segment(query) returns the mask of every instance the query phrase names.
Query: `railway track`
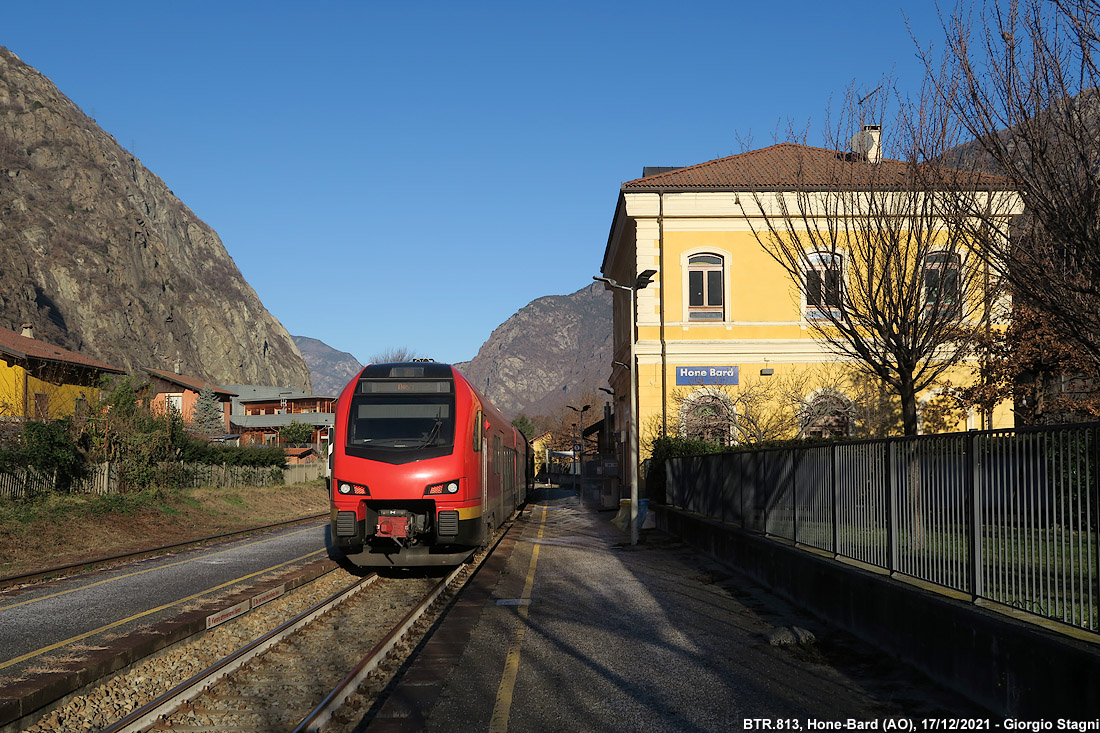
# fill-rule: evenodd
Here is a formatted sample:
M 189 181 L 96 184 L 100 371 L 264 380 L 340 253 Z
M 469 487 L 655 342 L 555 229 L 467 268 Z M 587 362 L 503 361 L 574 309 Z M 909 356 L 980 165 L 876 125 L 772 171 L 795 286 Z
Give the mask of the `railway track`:
M 132 561 L 179 549 L 199 546 L 208 542 L 244 536 L 263 531 L 326 518 L 327 513 L 314 515 L 195 539 L 111 556 L 102 557 L 25 573 L 0 577 L 0 590 L 13 586 L 21 585 L 56 576 L 76 574 L 83 571 Z
M 125 731 L 172 730 L 187 733 L 205 731 L 331 730 L 335 711 L 373 673 L 378 683 L 386 675 L 376 674 L 388 654 L 396 648 L 404 636 L 456 579 L 469 571 L 462 566 L 444 578 L 384 579 L 374 575 L 352 584 L 287 623 L 224 658 L 107 729 L 113 733 Z M 358 722 L 353 715 L 345 717 L 344 722 Z M 363 648 L 371 650 L 363 657 Z
M 239 621 L 251 626 L 244 631 L 216 628 L 197 641 L 173 648 L 52 711 L 28 730 L 41 731 L 93 729 L 115 732 L 161 730 L 190 731 L 353 730 L 449 601 L 489 553 L 484 552 L 441 579 L 437 577 L 382 578 L 371 576 L 349 583 L 346 573 L 332 572 L 298 590 L 313 594 L 309 603 L 298 602 L 293 615 L 273 609 L 268 620 L 260 620 L 264 606 Z M 508 522 L 496 536 L 493 548 L 508 530 Z

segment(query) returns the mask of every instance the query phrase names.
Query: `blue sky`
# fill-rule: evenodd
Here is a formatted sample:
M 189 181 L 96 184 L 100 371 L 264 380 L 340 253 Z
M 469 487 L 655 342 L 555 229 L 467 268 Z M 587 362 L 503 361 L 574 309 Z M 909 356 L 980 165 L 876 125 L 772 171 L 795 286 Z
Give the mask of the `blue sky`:
M 742 151 L 739 137 L 765 147 L 788 119 L 815 130 L 831 101 L 853 84 L 870 91 L 890 72 L 901 90 L 918 90 L 921 69 L 905 18 L 923 44 L 938 42 L 942 33 L 933 3 L 911 3 L 905 8 L 865 3 L 796 2 L 416 3 L 334 2 L 44 2 L 8 4 L 0 22 L 0 43 L 39 70 L 164 181 L 187 206 L 214 228 L 263 303 L 293 334 L 315 337 L 364 361 L 387 348 L 404 346 L 443 362 L 469 360 L 497 326 L 537 296 L 573 293 L 598 273 L 621 182 L 638 177 L 644 165 L 689 165 Z

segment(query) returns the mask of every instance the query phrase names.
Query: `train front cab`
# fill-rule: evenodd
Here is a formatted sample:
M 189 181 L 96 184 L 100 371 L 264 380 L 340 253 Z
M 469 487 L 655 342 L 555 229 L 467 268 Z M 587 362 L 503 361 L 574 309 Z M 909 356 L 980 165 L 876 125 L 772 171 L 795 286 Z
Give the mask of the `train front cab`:
M 470 387 L 463 377 L 444 364 L 368 365 L 340 397 L 333 443 L 331 540 L 341 558 L 361 567 L 452 565 L 462 562 L 477 548 L 486 544 L 493 530 L 509 516 L 521 500 L 526 477 L 516 441 L 517 432 Z

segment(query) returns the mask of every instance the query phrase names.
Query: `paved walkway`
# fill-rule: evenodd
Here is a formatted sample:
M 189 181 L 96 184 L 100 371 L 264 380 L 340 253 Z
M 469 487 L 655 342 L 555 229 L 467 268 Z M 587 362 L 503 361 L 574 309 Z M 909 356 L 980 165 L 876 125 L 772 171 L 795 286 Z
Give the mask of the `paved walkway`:
M 638 546 L 610 523 L 611 515 L 584 507 L 570 490 L 538 491 L 500 549 L 480 572 L 372 720 L 370 731 L 710 731 L 745 730 L 745 719 L 797 720 L 804 731 L 809 720 L 871 720 L 980 712 L 903 670 L 841 633 L 820 626 L 757 587 L 660 532 L 647 530 Z M 776 646 L 771 642 L 795 626 L 814 632 L 816 643 Z

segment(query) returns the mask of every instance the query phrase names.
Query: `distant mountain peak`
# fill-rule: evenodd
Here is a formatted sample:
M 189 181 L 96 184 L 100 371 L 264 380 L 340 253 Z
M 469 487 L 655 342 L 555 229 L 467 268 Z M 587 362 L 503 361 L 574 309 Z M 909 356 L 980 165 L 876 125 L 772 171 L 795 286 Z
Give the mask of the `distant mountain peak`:
M 593 392 L 607 381 L 612 347 L 612 296 L 599 284 L 592 284 L 568 295 L 542 296 L 525 306 L 495 329 L 472 360 L 453 365 L 509 417 L 551 415 L 586 393 Z M 351 355 L 337 350 L 314 338 L 294 336 L 294 340 L 310 368 L 315 393 L 336 395 L 363 366 Z
M 545 296 L 535 299 L 495 329 L 472 360 L 454 365 L 508 416 L 550 414 L 587 392 L 593 392 L 607 381 L 612 349 L 612 297 L 601 285 L 594 283 L 571 294 Z
M 349 353 L 336 350 L 318 339 L 300 336 L 292 336 L 310 370 L 314 394 L 326 396 L 338 396 L 345 386 L 363 367 L 354 356 Z

